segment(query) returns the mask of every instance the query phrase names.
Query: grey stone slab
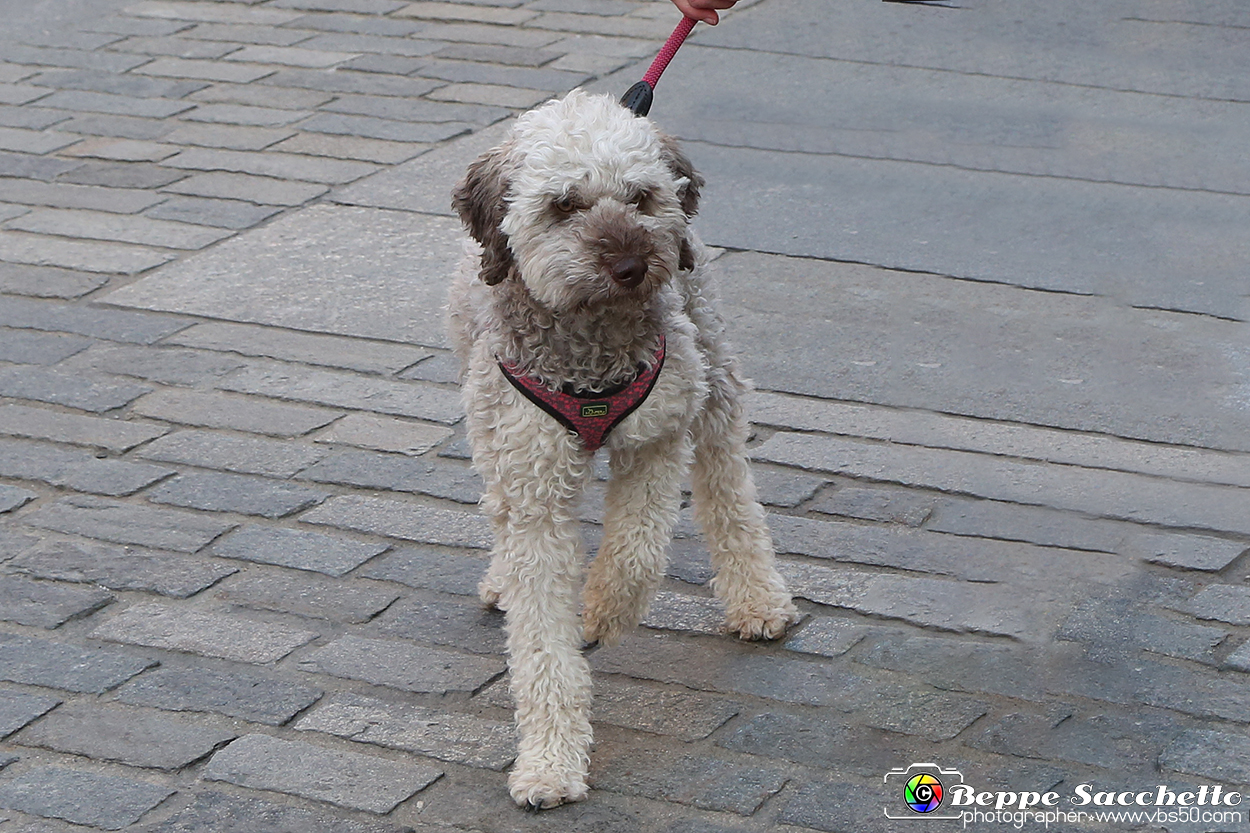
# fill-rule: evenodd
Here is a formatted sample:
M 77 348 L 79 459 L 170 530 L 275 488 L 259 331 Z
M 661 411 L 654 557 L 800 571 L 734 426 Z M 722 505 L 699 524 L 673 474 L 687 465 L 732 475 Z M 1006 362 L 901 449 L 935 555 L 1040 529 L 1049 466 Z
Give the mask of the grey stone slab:
M 1034 759 L 1068 761 L 1096 766 L 1120 773 L 1152 772 L 1161 752 L 1183 733 L 1183 724 L 1168 715 L 1143 714 L 1127 715 L 1113 713 L 1074 717 L 1064 708 L 1048 714 L 1014 713 L 1007 715 L 968 740 L 970 746 L 999 753 Z
M 1247 754 L 1250 744 L 1244 735 L 1201 729 L 1192 729 L 1179 736 L 1165 749 L 1159 759 L 1159 764 L 1163 769 L 1195 775 L 1233 784 L 1243 784 L 1250 778 L 1250 758 Z
M 769 521 L 777 551 L 832 561 L 891 567 L 909 571 L 956 577 L 970 581 L 1044 586 L 1062 576 L 1111 583 L 1132 573 L 1132 567 L 1121 559 L 1106 555 L 1093 555 L 1088 552 L 1033 546 L 1023 543 L 938 534 L 908 528 L 871 526 L 840 521 L 812 519 L 785 515 L 771 515 Z
M 190 176 L 164 188 L 167 192 L 198 197 L 242 200 L 264 206 L 299 206 L 322 195 L 328 190 L 327 186 L 225 172 L 212 172 Z
M 151 344 L 188 326 L 191 322 L 169 316 L 156 315 L 128 310 L 117 310 L 93 306 L 71 305 L 6 297 L 4 306 L 0 310 L 0 323 L 9 326 L 71 333 L 109 340 L 139 344 Z
M 256 734 L 244 736 L 213 756 L 205 770 L 204 777 L 209 780 L 224 781 L 255 789 L 266 789 L 293 794 L 342 806 L 382 814 L 386 813 L 442 776 L 442 771 L 430 766 L 395 762 L 388 759 L 354 752 L 332 750 L 305 743 Z
M 324 701 L 293 726 L 296 730 L 323 732 L 358 742 L 407 751 L 446 761 L 499 771 L 507 767 L 515 756 L 516 737 L 511 723 L 452 713 L 413 705 L 387 702 L 372 698 L 343 694 Z
M 984 537 L 1026 542 L 1044 546 L 1109 553 L 1123 551 L 1136 530 L 1130 525 L 1113 521 L 1089 518 L 1072 512 L 991 500 L 942 497 L 935 502 L 933 513 L 926 526 L 929 530 L 963 536 Z M 1162 536 L 1183 541 L 1187 535 Z
M 832 707 L 847 714 L 854 714 L 857 723 L 934 740 L 949 739 L 987 712 L 987 705 L 977 700 L 901 685 L 886 685 L 832 665 L 763 653 L 742 653 L 734 646 L 711 641 L 687 642 L 645 632 L 627 637 L 619 646 L 592 654 L 591 665 L 594 670 L 685 686 L 696 690 L 749 695 L 787 703 Z
M 60 405 L 101 414 L 121 407 L 153 389 L 144 385 L 129 383 L 111 383 L 100 378 L 64 372 L 60 370 L 35 366 L 20 366 L 0 369 L 0 395 Z
M 402 594 L 383 585 L 365 582 L 349 582 L 301 573 L 258 573 L 250 571 L 220 585 L 213 593 L 214 598 L 242 606 L 291 613 L 303 616 L 356 624 L 368 621 L 392 604 Z
M 63 155 L 79 158 L 98 159 L 126 163 L 115 167 L 118 170 L 130 169 L 150 173 L 153 169 L 145 164 L 159 161 L 178 153 L 178 148 L 165 143 L 124 139 L 97 138 L 80 141 L 74 147 L 64 151 Z M 158 184 L 166 184 L 167 180 Z
M 1250 643 L 1244 643 L 1238 649 L 1226 657 L 1223 667 L 1243 672 L 1250 673 Z
M 1214 665 L 1214 650 L 1228 635 L 1227 630 L 1168 618 L 1156 613 L 1143 611 L 1140 595 L 1134 592 L 1108 598 L 1102 594 L 1078 606 L 1057 632 L 1057 638 L 1086 643 L 1087 655 L 1096 660 L 1112 661 L 1120 655 L 1133 655 L 1138 649 Z
M 163 187 L 186 177 L 186 172 L 174 171 L 143 162 L 122 162 L 88 161 L 72 171 L 65 174 L 58 178 L 58 183 L 71 183 L 86 186 L 98 186 L 121 189 L 154 189 Z
M 138 140 L 158 140 L 171 131 L 172 124 L 163 120 L 147 119 L 125 116 L 99 115 L 83 115 L 61 122 L 59 126 L 61 130 L 77 134 L 123 138 Z M 53 113 L 63 113 L 66 111 L 45 111 Z
M 488 561 L 471 550 L 454 550 L 430 546 L 398 547 L 374 560 L 363 568 L 358 575 L 363 577 L 396 582 L 412 587 L 470 596 L 477 594 L 477 586 L 488 566 Z
M 176 249 L 194 250 L 203 248 L 230 235 L 228 231 L 147 218 L 77 210 L 55 209 L 38 209 L 7 224 L 10 228 L 42 234 L 58 234 L 89 239 L 114 241 Z
M 434 382 L 446 384 L 457 384 L 460 380 L 460 369 L 458 361 L 452 353 L 439 353 L 419 363 L 399 374 L 401 378 Z
M 143 246 L 103 241 L 70 239 L 15 231 L 0 231 L 0 258 L 16 263 L 113 274 L 134 275 L 174 260 L 174 255 Z M 62 185 L 57 187 L 67 188 L 80 186 Z
M 597 755 L 592 757 L 590 778 L 598 789 L 631 795 L 654 798 L 707 810 L 733 813 L 744 816 L 751 815 L 786 783 L 787 777 L 779 768 L 753 762 L 749 764 L 697 753 L 681 754 L 683 750 L 654 750 L 643 744 L 615 738 L 610 744 L 601 736 L 597 742 Z
M 156 508 L 84 496 L 72 496 L 62 498 L 25 516 L 23 521 L 30 526 L 112 542 L 192 553 L 201 549 L 236 524 L 216 518 L 175 509 Z
M 1005 585 L 914 577 L 894 574 L 830 569 L 804 564 L 782 563 L 779 568 L 792 594 L 823 604 L 849 609 L 865 615 L 905 621 L 913 625 L 947 631 L 1012 637 L 1018 639 L 1039 639 L 1055 628 L 1059 592 L 1032 594 L 1025 600 L 1017 588 Z
M 309 38 L 307 22 L 301 18 L 299 28 L 285 28 L 268 25 L 220 23 L 201 23 L 182 33 L 184 38 L 240 43 L 283 45 L 291 45 Z
M 11 568 L 34 577 L 59 581 L 99 584 L 112 590 L 142 590 L 176 598 L 185 598 L 201 591 L 236 571 L 236 567 L 213 560 L 167 552 L 78 540 L 45 540 L 10 561 Z
M 321 157 L 340 159 L 351 159 L 392 165 L 414 158 L 429 149 L 427 145 L 417 143 L 399 142 L 357 137 L 310 133 L 302 133 L 276 145 L 275 150 Z
M 217 747 L 237 737 L 238 733 L 188 722 L 154 710 L 121 709 L 90 703 L 71 703 L 57 710 L 37 724 L 25 730 L 14 740 L 21 745 L 44 748 L 97 760 L 117 762 L 131 766 L 169 770 L 177 770 L 207 755 Z
M 61 364 L 64 369 L 80 372 L 98 371 L 105 373 L 143 378 L 165 384 L 190 386 L 214 381 L 244 366 L 245 362 L 237 358 L 175 348 L 123 345 L 97 345 L 93 348 Z
M 44 154 L 63 149 L 77 141 L 77 137 L 61 136 L 46 133 L 10 128 L 0 128 L 0 149 L 24 153 L 39 154 Z
M 742 359 L 759 387 L 817 396 L 1088 431 L 1187 446 L 1241 450 L 1240 411 L 1215 391 L 1240 385 L 1245 371 L 1238 357 L 1244 324 L 1120 306 L 1109 300 L 986 285 L 929 275 L 885 272 L 869 267 L 743 253 L 725 256 L 715 263 L 725 312 L 733 324 L 734 341 L 749 346 Z M 1016 426 L 1000 428 L 880 414 L 900 440 L 938 445 L 927 438 L 937 433 L 947 447 L 982 449 L 992 442 L 1026 443 L 1029 455 L 1058 462 L 1091 462 L 1090 451 L 1107 467 L 1128 468 L 1143 459 L 1151 472 L 1194 478 L 1196 473 L 1182 474 L 1185 459 L 1240 469 L 1237 462 L 1185 448 L 1153 451 L 1145 444 L 1123 446 L 1110 439 L 1041 434 Z M 783 410 L 782 419 L 809 419 L 827 409 L 821 402 Z M 810 344 L 839 344 L 834 357 L 810 348 Z M 1157 389 L 1177 390 L 1178 399 L 1149 396 Z M 1013 454 L 1011 443 L 997 445 Z M 1115 355 L 1114 363 L 1095 359 Z
M 36 493 L 14 486 L 0 485 L 0 514 L 13 511 L 38 497 Z
M 458 391 L 422 383 L 363 376 L 359 374 L 302 368 L 286 365 L 257 365 L 244 370 L 219 384 L 222 389 L 351 409 L 362 409 L 397 416 L 405 416 L 449 424 L 457 423 L 464 414 Z
M 819 713 L 803 716 L 777 711 L 766 711 L 736 725 L 732 731 L 717 741 L 718 746 L 741 753 L 791 761 L 824 770 L 851 771 L 861 775 L 875 775 L 879 778 L 903 761 L 922 760 L 927 743 L 915 738 L 847 724 L 840 716 Z
M 434 57 L 460 61 L 470 61 L 512 66 L 537 67 L 550 63 L 562 56 L 558 49 L 543 50 L 539 49 L 529 49 L 483 44 L 460 43 L 451 45 L 434 53 Z
M 318 636 L 315 632 L 279 624 L 246 620 L 236 616 L 179 608 L 157 603 L 144 603 L 132 606 L 98 626 L 91 634 L 93 638 L 197 654 L 248 663 L 263 664 L 275 662 Z
M 403 833 L 402 829 L 385 822 L 373 822 L 356 819 L 347 819 L 316 809 L 230 795 L 218 792 L 202 792 L 195 795 L 191 804 L 167 819 L 149 828 L 150 833 L 201 833 L 206 830 L 215 833 L 294 833 L 298 831 L 317 831 L 321 833 Z
M 120 74 L 61 69 L 44 71 L 29 82 L 37 85 L 62 89 L 90 90 L 96 92 L 137 97 L 178 99 L 207 86 L 206 82 L 170 81 L 126 73 Z M 124 113 L 128 115 L 138 115 L 135 113 Z M 68 109 L 86 109 L 72 107 Z
M 647 628 L 706 634 L 719 634 L 725 631 L 725 616 L 723 606 L 714 598 L 687 595 L 660 590 L 652 598 L 648 611 L 641 624 Z
M 0 292 L 8 294 L 44 298 L 75 299 L 91 293 L 108 282 L 108 278 L 103 275 L 45 267 L 0 263 Z
M 439 85 L 435 82 L 418 78 L 380 76 L 372 73 L 348 72 L 342 71 L 331 73 L 297 69 L 290 69 L 281 71 L 262 80 L 260 84 L 321 90 L 329 92 L 414 97 L 423 95 Z
M 1213 585 L 1204 589 L 1193 598 L 1183 609 L 1201 619 L 1222 621 L 1237 625 L 1250 625 L 1250 587 L 1227 585 Z
M 166 118 L 193 108 L 194 104 L 182 101 L 176 101 L 159 98 L 142 98 L 81 90 L 58 91 L 41 101 L 41 105 L 56 109 L 61 109 L 155 118 Z
M 479 515 L 436 508 L 403 501 L 348 495 L 336 496 L 300 517 L 303 522 L 330 526 L 421 543 L 480 549 L 489 549 L 492 540 L 487 520 Z
M 408 36 L 418 32 L 423 28 L 422 24 L 412 21 L 382 16 L 323 13 L 306 15 L 300 19 L 300 26 L 304 29 L 332 32 L 340 32 L 400 38 Z
M 903 490 L 854 487 L 843 487 L 824 494 L 809 507 L 813 511 L 832 515 L 891 523 L 912 527 L 921 527 L 933 511 L 936 501 L 933 496 Z
M 668 689 L 620 678 L 595 681 L 592 713 L 594 721 L 650 733 L 675 737 L 687 741 L 695 741 L 707 737 L 737 714 L 741 707 L 729 700 L 683 689 Z
M 92 209 L 127 214 L 136 213 L 161 201 L 162 197 L 158 194 L 145 193 L 129 189 L 57 183 L 47 183 L 24 179 L 7 179 L 0 182 L 0 200 L 25 205 L 43 205 L 62 208 Z
M 301 671 L 357 680 L 407 691 L 437 693 L 458 692 L 474 692 L 504 671 L 505 665 L 500 659 L 467 655 L 415 645 L 408 641 L 386 640 L 347 635 L 328 645 L 312 652 L 297 663 Z
M 109 830 L 120 830 L 132 824 L 175 792 L 174 788 L 146 781 L 55 767 L 43 766 L 29 770 L 0 786 L 0 805 L 34 816 L 59 819 Z
M 44 157 L 23 153 L 10 153 L 0 152 L 0 175 L 47 181 L 75 168 L 79 163 L 50 157 Z
M 420 456 L 451 437 L 453 432 L 446 427 L 369 414 L 355 413 L 347 416 L 316 436 L 314 441 L 335 445 L 339 444 L 355 446 L 378 451 L 397 453 L 413 456 Z
M 264 8 L 255 8 L 241 4 L 215 8 L 205 8 L 196 3 L 183 0 L 143 0 L 126 9 L 127 14 L 140 17 L 150 17 L 166 20 L 180 20 L 213 23 L 242 24 L 278 26 L 298 19 L 299 14 Z
M 169 338 L 166 343 L 204 349 L 375 373 L 392 374 L 431 356 L 430 350 L 412 345 L 344 337 L 221 322 L 208 322 L 196 325 Z
M 85 648 L 10 634 L 0 635 L 0 678 L 10 682 L 78 692 L 99 694 L 114 688 L 157 663 L 153 660 L 134 656 L 108 648 Z
M 237 230 L 248 229 L 281 212 L 281 208 L 256 205 L 236 200 L 211 199 L 187 197 L 173 197 L 149 210 L 145 215 L 153 218 Z
M 198 148 L 185 150 L 161 163 L 167 166 L 182 169 L 212 171 L 225 171 L 328 184 L 339 184 L 354 181 L 378 169 L 372 164 L 348 160 L 336 160 L 270 151 L 255 152 Z
M 316 45 L 320 48 L 349 52 L 378 54 L 395 56 L 422 57 L 429 54 L 438 48 L 439 43 L 414 37 L 406 37 L 410 34 L 421 34 L 421 26 L 409 23 L 402 28 L 409 28 L 408 32 L 380 33 L 367 33 L 341 32 L 333 34 L 319 35 L 308 42 Z M 398 27 L 402 23 L 395 18 L 391 18 L 388 28 Z M 327 18 L 322 17 L 317 19 L 326 22 Z
M 0 580 L 0 619 L 25 625 L 54 629 L 70 620 L 87 616 L 112 602 L 114 598 L 112 594 L 97 588 L 84 587 L 51 582 L 43 582 L 17 576 L 2 576 Z
M 300 485 L 260 477 L 222 472 L 183 473 L 147 492 L 149 502 L 217 512 L 228 512 L 272 518 L 281 518 L 315 505 L 328 496 L 327 492 Z
M 164 389 L 145 396 L 134 404 L 131 412 L 152 418 L 176 423 L 214 428 L 223 428 L 288 438 L 306 434 L 335 420 L 342 413 L 323 409 L 271 401 L 253 397 L 207 392 Z M 233 368 L 243 363 L 221 358 L 222 365 Z
M 833 657 L 844 654 L 864 639 L 873 630 L 862 624 L 843 619 L 828 617 L 820 617 L 803 626 L 802 630 L 786 639 L 785 648 L 798 652 Z
M 320 689 L 287 681 L 240 672 L 222 671 L 192 666 L 183 668 L 162 667 L 133 679 L 117 692 L 117 701 L 129 704 L 153 707 L 174 712 L 211 712 L 269 725 L 282 725 L 322 697 Z
M 207 59 L 220 58 L 239 49 L 238 44 L 208 42 L 169 36 L 150 37 L 134 37 L 114 46 L 116 50 L 149 55 L 160 55 L 193 59 Z
M 272 73 L 275 68 L 245 64 L 232 64 L 218 61 L 172 57 L 162 57 L 143 64 L 141 74 L 162 77 L 238 83 L 247 83 Z M 225 120 L 232 123 L 273 124 L 287 123 L 280 121 L 272 121 L 272 116 L 266 119 L 246 121 L 236 121 L 244 116 L 244 111 L 216 108 L 206 113 L 200 108 L 190 115 L 198 116 L 195 121 L 218 121 Z
M 794 508 L 812 498 L 828 482 L 825 478 L 797 473 L 789 470 L 781 471 L 756 465 L 751 473 L 757 490 L 757 497 L 763 505 L 787 508 Z
M 166 433 L 167 428 L 143 423 L 65 413 L 43 408 L 19 405 L 0 406 L 0 434 L 99 448 L 117 452 L 123 452 Z
M 56 698 L 5 689 L 3 698 L 0 702 L 0 738 L 7 737 L 40 717 L 62 702 Z
M 337 189 L 332 195 L 333 200 L 348 204 L 453 216 L 449 196 L 456 183 L 462 178 L 467 167 L 477 156 L 502 142 L 511 129 L 511 120 L 476 132 L 472 135 L 440 147 L 411 161 L 352 185 Z
M 505 652 L 506 636 L 503 629 L 504 617 L 500 611 L 484 608 L 477 599 L 449 599 L 437 597 L 412 595 L 394 604 L 373 622 L 373 629 L 387 637 L 401 637 L 408 640 L 447 646 L 478 654 L 501 655 Z
M 139 453 L 144 458 L 158 461 L 179 463 L 243 473 L 288 478 L 319 460 L 326 453 L 323 449 L 295 441 L 272 439 L 250 436 L 238 436 L 203 430 L 184 430 L 163 437 L 145 446 Z
M 1193 535 L 1157 535 L 1145 534 L 1129 539 L 1125 545 L 1126 551 L 1156 564 L 1183 569 L 1216 572 L 1221 571 L 1246 552 L 1247 548 L 1244 542 Z
M 829 437 L 778 433 L 751 452 L 754 458 L 813 470 L 953 493 L 1080 512 L 1099 517 L 1182 528 L 1243 533 L 1250 532 L 1250 524 L 1245 522 L 1246 496 L 1241 488 L 1194 483 L 1176 483 L 1129 473 L 1017 462 L 957 451 L 908 448 Z
M 452 82 L 502 85 L 554 92 L 563 92 L 578 86 L 589 80 L 589 75 L 552 69 L 541 69 L 513 66 L 495 66 L 476 62 L 441 60 L 432 60 L 418 69 L 416 74 L 423 77 L 434 78 Z
M 386 544 L 358 541 L 308 530 L 276 528 L 254 525 L 241 528 L 214 545 L 212 552 L 218 556 L 281 566 L 339 576 L 346 574 L 388 548 Z
M 204 123 L 185 123 L 165 136 L 165 141 L 172 144 L 243 150 L 259 150 L 273 145 L 297 133 L 293 128 L 271 128 L 231 125 L 219 125 Z
M 0 439 L 0 476 L 42 482 L 83 492 L 112 496 L 129 495 L 173 473 L 170 469 L 112 459 L 101 459 L 88 449 L 68 450 L 42 443 L 16 439 Z
M 363 450 L 345 450 L 328 457 L 300 474 L 300 478 L 322 483 L 351 485 L 373 489 L 423 494 L 475 505 L 479 502 L 484 490 L 479 477 L 470 469 L 400 454 L 379 453 Z
M 276 221 L 253 234 L 235 239 L 108 296 L 110 303 L 150 309 L 177 310 L 222 319 L 415 344 L 444 345 L 442 310 L 447 276 L 461 252 L 459 223 L 406 213 L 322 205 Z M 324 304 L 321 299 L 335 296 L 336 304 Z
M 468 132 L 471 128 L 470 124 L 458 122 L 412 122 L 374 117 L 326 113 L 321 113 L 300 124 L 303 130 L 334 135 L 357 136 L 386 141 L 417 143 L 435 143 L 456 137 Z
M 267 127 L 275 127 L 289 125 L 313 115 L 309 110 L 292 110 L 237 104 L 218 103 L 201 105 L 183 117 L 187 121 Z M 267 67 L 248 74 L 267 75 L 272 68 Z M 224 78 L 220 80 L 242 81 L 244 79 Z M 215 66 L 230 66 L 214 62 Z

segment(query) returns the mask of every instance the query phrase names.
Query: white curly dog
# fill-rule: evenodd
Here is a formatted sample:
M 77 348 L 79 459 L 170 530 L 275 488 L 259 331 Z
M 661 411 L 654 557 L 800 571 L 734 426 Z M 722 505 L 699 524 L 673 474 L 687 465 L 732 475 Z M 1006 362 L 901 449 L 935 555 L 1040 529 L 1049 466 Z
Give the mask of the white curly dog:
M 706 251 L 689 226 L 702 181 L 672 140 L 609 98 L 576 91 L 520 116 L 507 141 L 471 164 L 452 201 L 473 238 L 450 293 L 450 327 L 463 372 L 463 391 L 474 464 L 487 485 L 483 503 L 495 535 L 491 566 L 479 589 L 484 602 L 505 609 L 510 674 L 520 740 L 508 786 L 517 804 L 535 810 L 585 798 L 591 733 L 591 673 L 581 650 L 584 641 L 612 644 L 641 620 L 663 571 L 685 477 L 691 475 L 695 514 L 709 546 L 715 575 L 711 585 L 726 611 L 728 629 L 746 639 L 777 638 L 798 615 L 775 565 L 774 550 L 744 452 L 748 429 L 741 400 L 748 387 L 724 341 L 724 326 L 707 283 Z M 602 543 L 585 580 L 580 627 L 578 590 L 585 562 L 576 509 L 600 445 L 609 451 L 611 471 Z

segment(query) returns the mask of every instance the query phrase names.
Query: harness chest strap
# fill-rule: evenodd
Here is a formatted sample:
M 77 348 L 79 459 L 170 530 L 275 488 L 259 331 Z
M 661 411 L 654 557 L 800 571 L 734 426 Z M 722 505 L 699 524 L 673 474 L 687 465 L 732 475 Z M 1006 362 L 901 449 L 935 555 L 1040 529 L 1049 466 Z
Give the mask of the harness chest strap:
M 574 393 L 562 390 L 552 390 L 536 378 L 519 374 L 516 365 L 499 361 L 499 366 L 506 379 L 524 396 L 580 438 L 585 448 L 592 452 L 602 447 L 609 433 L 645 401 L 653 389 L 665 361 L 665 340 L 662 334 L 655 358 L 649 367 L 642 366 L 633 381 L 611 390 L 598 393 Z

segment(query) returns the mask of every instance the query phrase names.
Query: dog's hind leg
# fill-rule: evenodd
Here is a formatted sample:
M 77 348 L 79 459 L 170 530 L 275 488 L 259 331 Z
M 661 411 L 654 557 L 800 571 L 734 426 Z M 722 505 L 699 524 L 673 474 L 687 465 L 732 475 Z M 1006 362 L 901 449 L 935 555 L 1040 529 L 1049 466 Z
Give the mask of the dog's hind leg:
M 584 593 L 583 631 L 587 641 L 611 645 L 643 618 L 653 590 L 663 573 L 669 544 L 679 505 L 681 483 L 690 458 L 689 440 L 683 435 L 637 448 L 615 450 L 611 457 L 612 478 L 608 487 L 603 541 L 591 566 Z
M 727 629 L 746 639 L 777 639 L 799 616 L 775 564 L 775 554 L 762 507 L 758 501 L 746 454 L 748 428 L 741 399 L 748 386 L 739 376 L 734 360 L 725 358 L 711 369 L 709 398 L 694 424 L 695 454 L 692 478 L 695 517 L 707 541 L 715 574 L 711 586 L 726 610 Z

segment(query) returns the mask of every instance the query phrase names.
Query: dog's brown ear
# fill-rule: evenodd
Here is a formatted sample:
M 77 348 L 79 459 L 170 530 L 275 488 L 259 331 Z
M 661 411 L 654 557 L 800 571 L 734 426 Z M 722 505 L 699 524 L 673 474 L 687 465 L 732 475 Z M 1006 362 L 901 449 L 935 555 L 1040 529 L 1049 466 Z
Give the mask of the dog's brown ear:
M 687 184 L 680 189 L 678 194 L 682 208 L 687 217 L 692 217 L 697 213 L 700 193 L 700 189 L 704 183 L 703 177 L 695 171 L 691 162 L 680 149 L 676 139 L 668 136 L 661 136 L 662 154 L 665 161 L 676 177 L 688 180 Z
M 469 167 L 465 177 L 453 190 L 452 205 L 459 215 L 470 234 L 483 248 L 480 277 L 488 285 L 495 285 L 506 279 L 514 267 L 514 263 L 507 236 L 500 227 L 507 210 L 506 197 L 509 185 L 504 165 L 505 149 L 497 148 L 473 162 Z

